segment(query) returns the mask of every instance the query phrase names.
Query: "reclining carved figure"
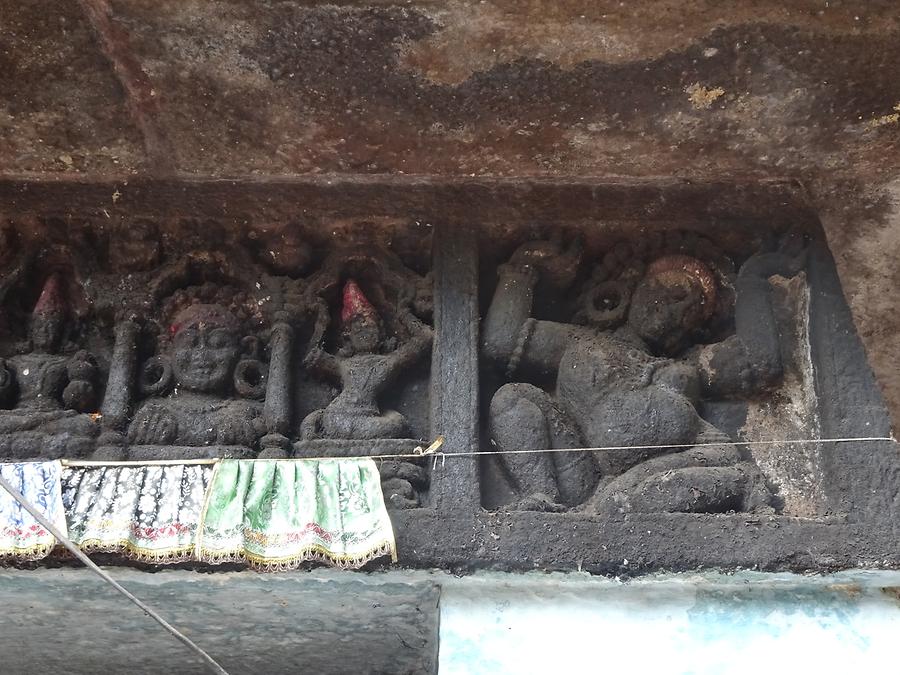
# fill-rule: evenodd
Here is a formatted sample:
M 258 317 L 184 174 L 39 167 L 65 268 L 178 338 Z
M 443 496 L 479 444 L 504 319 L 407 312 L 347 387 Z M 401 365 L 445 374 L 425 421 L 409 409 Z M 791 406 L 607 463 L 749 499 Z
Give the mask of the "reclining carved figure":
M 628 283 L 607 279 L 593 285 L 587 294 L 586 325 L 538 320 L 531 315 L 536 285 L 541 281 L 566 291 L 572 284 L 582 256 L 578 246 L 565 250 L 557 243 L 535 242 L 522 245 L 499 271 L 499 282 L 483 325 L 483 353 L 515 380 L 556 381 L 553 394 L 524 381 L 508 383 L 497 391 L 490 404 L 489 433 L 496 450 L 586 447 L 659 446 L 652 448 L 575 453 L 501 455 L 501 463 L 519 499 L 513 509 L 558 510 L 575 507 L 587 512 L 607 514 L 632 511 L 705 512 L 772 511 L 773 496 L 762 474 L 744 447 L 730 445 L 691 446 L 731 440 L 697 414 L 700 397 L 743 397 L 762 392 L 779 381 L 782 371 L 778 334 L 772 311 L 769 275 L 793 276 L 800 270 L 802 257 L 778 253 L 757 254 L 746 261 L 733 281 L 735 333 L 715 344 L 693 345 L 696 334 L 711 317 L 725 292 L 711 267 L 696 257 L 682 254 L 665 254 L 642 266 Z

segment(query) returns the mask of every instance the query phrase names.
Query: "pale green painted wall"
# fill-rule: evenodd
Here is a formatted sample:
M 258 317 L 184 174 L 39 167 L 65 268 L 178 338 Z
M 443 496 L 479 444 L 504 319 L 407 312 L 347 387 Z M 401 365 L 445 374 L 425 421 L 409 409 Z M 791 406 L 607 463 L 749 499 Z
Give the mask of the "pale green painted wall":
M 440 671 L 442 675 L 585 673 L 723 674 L 834 673 L 900 673 L 900 572 L 854 572 L 822 577 L 755 573 L 655 576 L 626 583 L 568 575 L 502 575 L 468 578 L 444 584 L 441 601 Z

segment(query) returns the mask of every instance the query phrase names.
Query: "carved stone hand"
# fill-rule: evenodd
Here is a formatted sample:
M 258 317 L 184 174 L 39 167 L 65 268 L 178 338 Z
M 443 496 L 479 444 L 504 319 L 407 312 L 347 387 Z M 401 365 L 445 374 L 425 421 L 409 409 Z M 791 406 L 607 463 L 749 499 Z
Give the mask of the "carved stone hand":
M 804 269 L 806 264 L 806 249 L 802 249 L 799 253 L 792 256 L 782 251 L 760 253 L 750 257 L 741 267 L 739 276 L 745 278 L 751 277 L 766 278 L 777 275 L 789 278 L 794 276 Z
M 65 388 L 63 392 L 63 402 L 66 408 L 84 413 L 92 411 L 95 407 L 95 391 L 93 385 L 88 380 L 72 380 Z
M 177 437 L 178 431 L 177 422 L 172 415 L 162 408 L 154 406 L 146 410 L 140 419 L 136 419 L 132 424 L 130 430 L 131 442 L 139 444 L 168 444 L 174 442 Z
M 567 248 L 559 238 L 551 240 L 527 242 L 519 247 L 510 259 L 510 263 L 516 265 L 527 265 L 535 268 L 540 274 L 542 280 L 560 290 L 566 289 L 573 283 L 581 263 L 583 252 L 581 241 L 576 238 Z

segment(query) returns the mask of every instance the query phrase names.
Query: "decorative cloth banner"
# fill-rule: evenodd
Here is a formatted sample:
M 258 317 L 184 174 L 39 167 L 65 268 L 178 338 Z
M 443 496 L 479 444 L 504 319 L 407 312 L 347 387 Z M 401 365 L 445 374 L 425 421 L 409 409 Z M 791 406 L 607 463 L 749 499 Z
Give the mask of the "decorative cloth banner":
M 118 553 L 132 559 L 154 563 L 174 563 L 193 559 L 195 539 L 206 492 L 213 470 L 210 465 L 147 465 L 132 466 L 67 467 L 63 473 L 63 496 L 70 539 L 84 550 Z
M 198 560 L 212 563 L 247 562 L 253 567 L 269 570 L 290 570 L 306 560 L 317 560 L 343 568 L 356 568 L 377 557 L 388 554 L 396 561 L 396 550 L 392 527 L 385 507 L 378 468 L 372 459 L 328 459 L 319 461 L 223 460 L 217 464 L 204 511 L 197 547 Z
M 61 495 L 61 464 L 57 461 L 8 464 L 0 464 L 0 475 L 15 488 L 52 523 L 62 532 L 66 533 L 66 523 Z M 0 559 L 38 560 L 48 555 L 57 543 L 55 537 L 44 528 L 5 490 L 0 487 Z

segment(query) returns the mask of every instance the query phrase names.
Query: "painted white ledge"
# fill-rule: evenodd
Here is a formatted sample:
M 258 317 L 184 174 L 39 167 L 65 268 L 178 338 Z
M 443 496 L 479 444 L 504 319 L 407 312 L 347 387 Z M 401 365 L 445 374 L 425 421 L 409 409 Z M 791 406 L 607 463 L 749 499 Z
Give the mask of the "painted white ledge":
M 858 571 L 826 576 L 753 573 L 654 576 L 626 582 L 571 575 L 481 575 L 445 581 L 440 601 L 440 675 L 583 673 L 737 674 L 897 672 L 897 643 L 900 638 L 900 573 Z

